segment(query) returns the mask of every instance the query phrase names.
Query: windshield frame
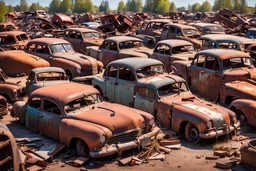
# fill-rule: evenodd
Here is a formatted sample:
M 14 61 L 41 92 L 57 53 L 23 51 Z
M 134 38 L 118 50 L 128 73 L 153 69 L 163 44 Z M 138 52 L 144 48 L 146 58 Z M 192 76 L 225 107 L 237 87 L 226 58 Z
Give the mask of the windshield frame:
M 135 48 L 141 48 L 146 47 L 142 44 L 144 43 L 138 40 L 127 40 L 125 41 L 119 42 L 118 45 L 119 50 L 125 50 Z M 121 44 L 123 43 L 127 43 L 125 42 L 129 42 L 129 45 L 131 41 L 133 46 L 134 47 L 121 48 Z M 136 44 L 138 41 L 139 45 L 140 46 L 135 46 L 135 42 Z
M 57 44 L 52 44 L 48 46 L 51 48 L 49 48 L 52 54 L 57 53 L 61 53 L 74 52 L 74 50 L 71 44 L 69 43 L 55 43 Z M 57 45 L 62 45 L 62 46 L 64 50 L 65 51 L 58 52 L 54 52 L 52 46 L 56 46 Z M 73 50 L 68 50 L 66 46 L 64 45 L 69 45 L 72 49 Z
M 156 64 L 154 65 L 150 65 L 144 66 L 140 68 L 135 69 L 135 75 L 137 79 L 138 80 L 152 76 L 155 76 L 159 74 L 163 74 L 168 73 L 164 65 L 162 64 Z M 154 67 L 155 66 L 162 66 L 163 70 L 163 72 L 161 73 L 155 72 L 155 74 L 151 74 L 147 75 L 143 73 L 142 73 L 144 71 L 140 69 L 143 69 L 149 67 Z M 138 77 L 138 73 L 139 74 L 144 74 L 144 77 Z M 148 71 L 153 73 L 155 71 Z M 137 72 L 138 71 L 142 71 L 142 72 Z M 149 72 L 147 71 L 149 70 L 145 71 L 145 72 Z
M 197 29 L 189 28 L 183 28 L 182 31 L 184 35 L 185 36 L 189 36 L 200 35 Z M 191 34 L 187 34 L 186 35 L 185 30 L 191 30 L 195 31 L 196 34 L 192 34 L 192 31 Z
M 223 71 L 235 69 L 243 68 L 248 67 L 246 68 L 251 67 L 249 68 L 253 67 L 254 69 L 254 67 L 253 63 L 252 58 L 248 57 L 232 57 L 230 58 L 229 58 L 221 60 L 221 66 Z M 230 59 L 235 59 L 236 58 L 240 58 L 242 63 L 243 63 L 243 66 L 237 67 L 231 68 L 233 67 L 228 68 L 224 67 L 224 60 L 229 60 L 230 62 Z M 241 59 L 245 58 L 243 59 L 249 59 L 251 64 L 252 65 L 246 65 L 244 64 L 244 60 Z
M 176 94 L 180 95 L 182 93 L 190 92 L 190 90 L 186 82 L 184 81 L 178 81 L 180 82 L 175 82 L 171 84 L 167 84 L 160 87 L 156 90 L 157 95 L 161 100 L 161 97 L 164 97 L 172 95 L 178 95 Z M 175 85 L 176 89 L 178 87 L 174 84 L 184 84 L 186 88 L 186 90 L 184 91 L 180 91 L 181 88 L 180 87 L 178 92 L 172 92 L 171 94 L 171 92 L 161 95 L 160 96 L 159 89 L 169 85 Z M 171 89 L 170 87 L 169 91 Z

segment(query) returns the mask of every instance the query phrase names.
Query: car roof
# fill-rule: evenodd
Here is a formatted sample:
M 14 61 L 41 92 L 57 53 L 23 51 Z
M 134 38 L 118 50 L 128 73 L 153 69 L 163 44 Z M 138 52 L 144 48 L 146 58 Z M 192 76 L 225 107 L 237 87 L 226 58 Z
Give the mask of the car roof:
M 79 31 L 83 33 L 84 32 L 99 32 L 97 31 L 92 29 L 84 28 L 69 28 L 65 30 L 68 31 Z
M 256 31 L 256 28 L 250 28 L 249 31 Z
M 78 98 L 92 94 L 99 93 L 98 90 L 93 87 L 94 86 L 82 84 L 69 82 L 69 83 L 60 84 L 43 87 L 32 92 L 30 96 L 37 97 L 41 97 L 49 99 L 57 103 L 61 106 L 62 106 Z
M 36 73 L 45 72 L 65 72 L 62 68 L 56 67 L 38 67 L 40 68 L 36 68 L 32 69 L 32 72 Z
M 159 44 L 163 44 L 168 45 L 172 47 L 180 46 L 187 45 L 193 45 L 193 44 L 185 40 L 173 39 L 169 39 L 165 40 L 162 40 L 157 43 L 157 46 Z
M 186 29 L 192 29 L 197 30 L 195 27 L 187 25 L 180 24 L 174 23 L 167 23 L 169 24 L 165 24 L 165 26 L 169 25 L 170 26 L 176 26 L 184 29 L 188 28 Z
M 165 23 L 173 22 L 171 20 L 167 19 L 154 19 L 152 20 L 147 20 L 148 23 L 153 22 L 167 22 Z
M 222 60 L 235 57 L 248 57 L 250 58 L 249 54 L 246 53 L 241 51 L 229 49 L 206 49 L 208 50 L 204 50 L 197 53 L 197 54 L 202 55 L 210 55 L 215 56 L 215 57 L 220 59 L 221 60 Z
M 110 40 L 115 42 L 118 43 L 126 41 L 138 41 L 142 42 L 142 40 L 134 37 L 126 36 L 114 36 L 104 39 L 106 40 Z
M 0 32 L 0 36 L 16 36 L 22 34 L 26 34 L 26 32 L 20 31 L 3 31 L 5 32 Z
M 63 39 L 55 38 L 37 38 L 32 40 L 28 43 L 41 43 L 50 45 L 53 44 L 66 43 L 71 44 L 69 42 Z
M 206 26 L 220 26 L 222 25 L 210 23 L 194 23 L 193 26 L 205 27 Z
M 206 35 L 201 36 L 200 40 L 201 39 L 209 39 L 214 41 L 223 40 L 227 40 L 234 41 L 240 43 L 256 43 L 256 41 L 248 38 L 231 35 L 223 34 L 208 34 Z
M 127 58 L 116 60 L 110 63 L 109 65 L 113 65 L 122 66 L 127 68 L 131 68 L 135 70 L 137 69 L 151 65 L 156 65 L 160 64 L 163 65 L 161 61 L 155 59 L 145 58 L 135 57 L 131 57 L 133 58 Z

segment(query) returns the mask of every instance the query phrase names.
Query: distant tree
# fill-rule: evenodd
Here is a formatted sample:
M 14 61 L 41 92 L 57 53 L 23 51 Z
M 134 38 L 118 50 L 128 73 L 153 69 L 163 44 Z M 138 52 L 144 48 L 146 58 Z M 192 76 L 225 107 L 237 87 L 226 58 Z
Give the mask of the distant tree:
M 198 3 L 196 3 L 192 5 L 192 12 L 198 12 L 200 9 L 201 5 Z
M 124 12 L 126 10 L 126 6 L 123 0 L 121 0 L 118 5 L 117 11 L 120 12 Z
M 247 4 L 246 0 L 240 0 L 241 8 L 240 9 L 240 13 L 245 14 L 243 13 L 247 13 L 248 9 L 247 11 Z
M 3 22 L 5 19 L 4 15 L 6 14 L 7 10 L 5 3 L 5 1 L 4 0 L 0 0 L 0 22 Z
M 186 9 L 184 6 L 183 7 L 179 7 L 178 6 L 177 11 L 185 11 Z
M 200 12 L 210 12 L 212 10 L 211 5 L 208 1 L 204 1 L 201 6 L 200 8 Z
M 65 13 L 72 13 L 72 0 L 63 0 L 60 6 L 60 12 Z
M 176 6 L 174 2 L 171 2 L 170 5 L 170 12 L 177 12 L 177 10 Z
M 9 12 L 13 12 L 14 11 L 14 7 L 13 6 L 9 4 L 7 7 L 7 14 Z
M 50 4 L 49 8 L 49 12 L 60 12 L 61 10 L 60 11 L 61 1 L 59 0 L 52 0 L 52 2 Z
M 26 0 L 20 0 L 20 11 L 28 11 L 29 9 L 29 7 Z
M 232 7 L 231 0 L 225 0 L 225 8 L 230 10 L 234 9 Z
M 17 5 L 14 7 L 14 11 L 20 11 L 20 7 L 21 6 Z
M 144 6 L 143 11 L 145 12 L 149 12 L 149 11 L 153 12 L 153 4 L 154 0 L 146 0 Z
M 75 0 L 73 12 L 78 13 L 82 13 L 83 11 L 84 5 L 85 5 L 83 0 Z
M 135 12 L 142 12 L 143 10 L 143 5 L 142 0 L 135 0 Z
M 188 10 L 190 10 L 191 12 L 192 7 L 189 3 L 187 9 Z
M 99 7 L 99 11 L 102 12 L 109 12 L 110 11 L 109 2 L 106 0 L 102 0 L 100 6 Z
M 36 3 L 32 3 L 30 7 L 30 10 L 28 11 L 33 11 L 37 10 L 37 4 Z
M 236 12 L 240 11 L 240 7 L 241 8 L 239 0 L 233 0 L 233 10 Z

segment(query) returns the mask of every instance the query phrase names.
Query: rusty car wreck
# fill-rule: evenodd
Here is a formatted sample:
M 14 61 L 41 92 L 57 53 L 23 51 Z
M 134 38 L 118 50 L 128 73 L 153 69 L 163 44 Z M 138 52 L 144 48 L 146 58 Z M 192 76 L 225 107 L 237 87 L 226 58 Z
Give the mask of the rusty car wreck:
M 0 117 L 7 114 L 8 112 L 8 107 L 6 98 L 0 95 Z
M 189 90 L 185 80 L 180 77 L 173 75 L 169 75 L 166 71 L 164 65 L 159 61 L 153 59 L 133 58 L 126 58 L 111 62 L 107 67 L 102 77 L 93 79 L 93 85 L 111 102 L 119 103 L 124 105 L 129 106 L 151 113 L 159 121 L 162 126 L 169 127 L 177 133 L 185 134 L 187 140 L 195 142 L 200 138 L 212 138 L 229 134 L 240 128 L 240 123 L 237 122 L 235 113 L 230 110 L 224 108 L 198 98 L 192 94 Z M 123 92 L 127 96 L 122 96 Z
M 5 32 L 0 32 L 0 48 L 2 48 L 6 50 L 23 49 L 24 49 L 25 46 L 30 40 L 29 36 L 24 32 L 20 31 L 9 31 Z
M 140 147 L 140 144 L 144 141 L 149 141 L 157 135 L 160 130 L 155 124 L 154 117 L 148 113 L 117 104 L 109 103 L 103 101 L 98 91 L 94 88 L 92 86 L 75 83 L 65 83 L 67 84 L 55 85 L 41 88 L 33 92 L 30 96 L 27 102 L 16 102 L 13 106 L 13 115 L 19 118 L 21 123 L 25 124 L 27 128 L 40 132 L 44 135 L 59 141 L 65 144 L 70 148 L 75 147 L 79 156 L 103 157 L 116 153 L 120 153 L 123 151 Z

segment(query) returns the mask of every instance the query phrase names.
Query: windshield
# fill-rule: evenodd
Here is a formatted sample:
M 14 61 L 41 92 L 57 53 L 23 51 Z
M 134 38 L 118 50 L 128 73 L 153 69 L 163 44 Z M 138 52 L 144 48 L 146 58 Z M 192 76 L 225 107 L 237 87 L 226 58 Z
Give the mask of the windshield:
M 101 38 L 101 35 L 99 33 L 95 32 L 85 32 L 87 33 L 83 33 L 84 38 Z
M 171 84 L 170 84 L 163 86 L 158 89 L 158 92 L 159 96 L 163 96 L 171 94 L 176 94 L 182 92 L 187 92 L 188 90 L 187 86 L 185 82 L 179 82 Z
M 174 47 L 172 49 L 172 54 L 176 54 L 190 52 L 195 52 L 196 51 L 193 45 L 188 45 L 184 46 L 180 46 Z
M 198 34 L 197 30 L 191 29 L 183 29 L 183 32 L 185 36 L 190 35 L 198 35 Z
M 60 72 L 42 72 L 40 73 L 39 73 L 36 75 L 37 79 L 37 81 L 49 81 L 64 80 L 68 80 L 65 74 L 66 73 Z
M 66 43 L 62 44 L 55 44 L 50 46 L 52 53 L 65 52 L 73 51 L 73 49 L 71 45 Z
M 237 58 L 233 58 L 225 59 L 223 61 L 223 68 L 224 70 L 237 68 L 248 67 L 253 67 L 253 63 L 251 59 L 252 58 L 244 57 L 235 57 Z
M 222 26 L 206 26 L 204 29 L 205 32 L 224 32 L 224 28 L 223 30 Z
M 142 42 L 140 41 L 126 41 L 125 42 L 121 42 L 119 43 L 119 47 L 120 51 L 122 49 L 128 49 L 133 48 L 144 47 Z
M 163 65 L 159 64 L 160 65 L 145 66 L 147 67 L 140 68 L 136 70 L 137 77 L 138 79 L 143 78 L 150 76 L 154 76 L 154 75 L 166 73 L 166 71 Z
M 80 110 L 91 105 L 97 104 L 98 103 L 103 102 L 103 101 L 100 95 L 98 94 L 90 94 L 92 95 L 88 95 L 77 99 L 70 102 L 67 105 L 66 104 L 64 108 L 67 114 L 68 113 L 73 112 L 77 110 Z

